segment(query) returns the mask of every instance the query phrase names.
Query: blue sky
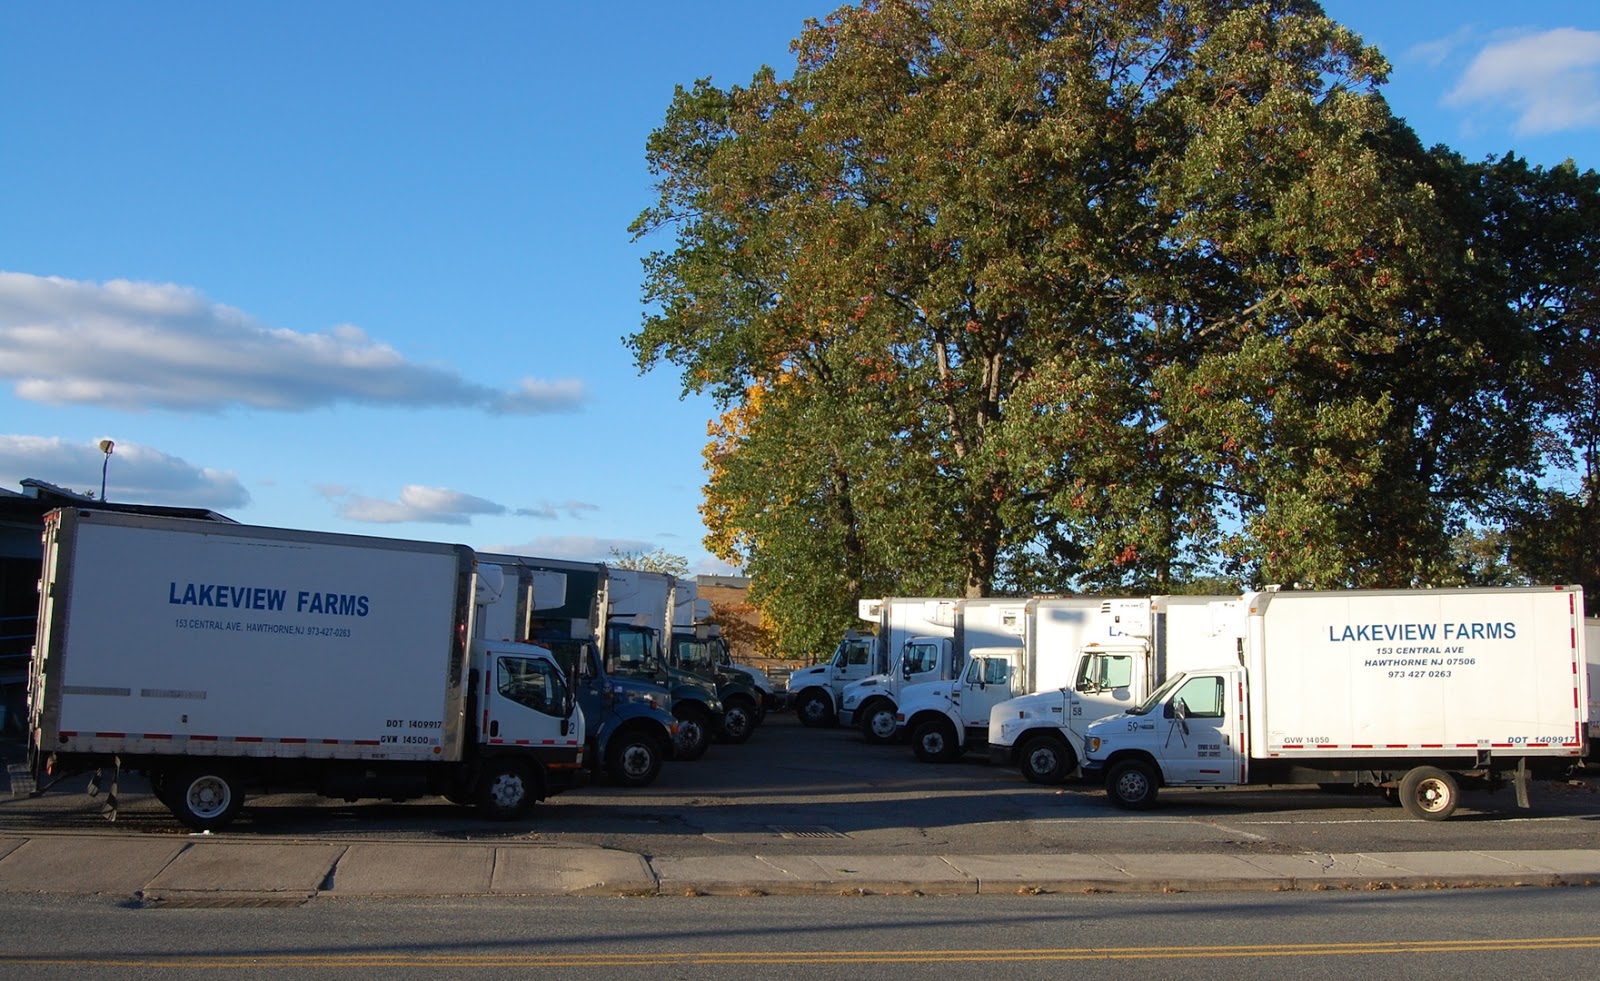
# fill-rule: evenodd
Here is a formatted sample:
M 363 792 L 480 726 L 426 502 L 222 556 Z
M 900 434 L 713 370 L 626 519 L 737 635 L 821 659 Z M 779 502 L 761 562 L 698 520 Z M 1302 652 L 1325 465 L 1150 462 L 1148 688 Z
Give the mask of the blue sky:
M 110 500 L 209 507 L 249 523 L 437 540 L 550 557 L 593 559 L 659 547 L 687 557 L 695 571 L 725 571 L 701 547 L 700 492 L 709 400 L 679 400 L 680 380 L 669 368 L 640 377 L 621 339 L 640 324 L 640 256 L 625 228 L 652 197 L 642 149 L 677 85 L 708 75 L 721 85 L 746 82 L 762 63 L 789 73 L 788 43 L 807 16 L 823 16 L 837 4 L 796 0 L 567 3 L 150 2 L 0 3 L 0 488 L 29 477 L 98 492 L 102 437 L 116 440 L 106 477 Z M 1326 10 L 1382 49 L 1395 67 L 1385 95 L 1428 143 L 1447 143 L 1472 159 L 1514 150 L 1536 163 L 1600 167 L 1600 4 L 1328 0 Z

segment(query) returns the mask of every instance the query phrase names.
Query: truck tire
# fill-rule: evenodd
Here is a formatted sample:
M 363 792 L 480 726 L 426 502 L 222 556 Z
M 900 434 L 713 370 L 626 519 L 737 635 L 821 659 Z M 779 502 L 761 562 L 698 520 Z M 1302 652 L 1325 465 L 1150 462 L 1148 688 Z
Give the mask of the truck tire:
M 803 692 L 796 704 L 796 713 L 801 723 L 807 727 L 831 727 L 837 724 L 837 715 L 827 696 L 816 690 Z
M 523 761 L 512 759 L 491 759 L 484 762 L 477 788 L 476 801 L 483 816 L 492 821 L 508 821 L 525 817 L 532 809 L 538 797 L 536 779 L 531 769 Z
M 912 747 L 915 755 L 924 762 L 945 763 L 955 761 L 961 755 L 955 728 L 947 719 L 935 718 L 919 723 L 914 730 L 911 737 Z
M 860 726 L 864 739 L 870 744 L 882 745 L 893 743 L 896 739 L 898 732 L 895 708 L 891 703 L 881 699 L 870 703 L 862 709 Z
M 756 706 L 750 699 L 737 697 L 726 703 L 721 736 L 726 743 L 741 744 L 749 740 L 758 722 L 758 711 Z
M 691 705 L 680 707 L 674 710 L 674 716 L 679 720 L 678 729 L 674 739 L 674 760 L 689 761 L 698 759 L 706 753 L 711 741 L 711 729 L 708 715 L 704 709 Z
M 647 786 L 656 780 L 662 765 L 662 752 L 655 739 L 645 732 L 636 729 L 617 732 L 609 739 L 605 753 L 605 767 L 611 781 L 618 786 L 634 788 Z
M 1411 816 L 1425 820 L 1440 821 L 1448 819 L 1458 807 L 1460 793 L 1458 783 L 1452 775 L 1435 767 L 1423 766 L 1411 770 L 1402 778 L 1399 795 L 1402 806 Z
M 243 806 L 244 796 L 238 785 L 237 778 L 227 767 L 198 765 L 163 774 L 159 782 L 162 788 L 161 797 L 178 821 L 193 830 L 202 832 L 219 830 L 231 823 Z
M 1019 769 L 1028 782 L 1044 785 L 1057 785 L 1064 783 L 1077 766 L 1075 754 L 1071 747 L 1057 735 L 1036 735 L 1025 738 L 1018 746 Z
M 1113 765 L 1106 775 L 1106 793 L 1112 803 L 1125 809 L 1144 810 L 1154 805 L 1159 787 L 1159 778 L 1154 766 L 1139 760 L 1128 760 Z

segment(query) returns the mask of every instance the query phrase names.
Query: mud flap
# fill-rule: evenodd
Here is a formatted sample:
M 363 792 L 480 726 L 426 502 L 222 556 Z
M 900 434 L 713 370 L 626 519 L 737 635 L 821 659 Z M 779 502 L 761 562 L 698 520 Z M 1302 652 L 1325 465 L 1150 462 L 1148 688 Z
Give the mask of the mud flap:
M 118 784 L 120 776 L 120 756 L 114 756 L 110 784 L 102 810 L 102 816 L 113 823 L 117 820 L 117 802 Z M 99 795 L 101 782 L 104 770 L 97 770 L 91 779 L 86 791 L 91 798 Z
M 1521 757 L 1518 762 L 1513 778 L 1513 785 L 1515 790 L 1517 806 L 1522 809 L 1529 809 L 1531 805 L 1529 794 L 1529 777 L 1526 757 Z

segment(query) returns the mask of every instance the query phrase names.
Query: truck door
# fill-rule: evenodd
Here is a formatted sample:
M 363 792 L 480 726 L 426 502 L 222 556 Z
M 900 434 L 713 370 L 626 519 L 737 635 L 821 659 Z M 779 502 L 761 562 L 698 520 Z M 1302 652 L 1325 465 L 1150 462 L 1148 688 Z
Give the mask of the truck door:
M 834 692 L 842 692 L 845 685 L 862 679 L 872 674 L 872 657 L 875 641 L 873 637 L 853 637 L 842 640 L 831 663 L 831 686 Z
M 944 667 L 942 654 L 946 646 L 936 639 L 914 639 L 907 642 L 902 651 L 900 662 L 900 677 L 903 684 L 907 685 L 940 680 Z
M 487 743 L 512 745 L 538 745 L 564 738 L 571 732 L 567 713 L 569 706 L 565 682 L 555 665 L 547 659 L 511 654 L 493 654 L 493 667 L 485 684 L 483 735 Z
M 1114 653 L 1102 651 L 1089 651 L 1081 656 L 1070 700 L 1073 719 L 1086 723 L 1121 712 L 1136 704 L 1137 698 L 1133 688 L 1135 679 L 1135 658 L 1132 653 Z
M 952 702 L 965 727 L 980 728 L 987 732 L 991 709 L 999 703 L 1021 695 L 1021 651 L 1014 654 L 988 654 L 975 657 L 970 661 L 962 678 L 952 689 Z
M 1237 678 L 1224 673 L 1197 673 L 1188 677 L 1166 700 L 1156 725 L 1162 737 L 1156 751 L 1167 785 L 1217 786 L 1240 782 L 1241 707 L 1239 701 Z

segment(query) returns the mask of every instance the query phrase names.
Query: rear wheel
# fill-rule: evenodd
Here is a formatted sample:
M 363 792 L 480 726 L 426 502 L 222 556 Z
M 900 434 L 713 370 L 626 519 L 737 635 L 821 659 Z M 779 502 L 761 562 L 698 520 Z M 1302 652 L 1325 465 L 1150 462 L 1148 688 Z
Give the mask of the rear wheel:
M 870 704 L 863 709 L 860 725 L 865 741 L 874 744 L 888 744 L 894 742 L 897 735 L 897 723 L 895 707 L 886 701 L 879 700 Z
M 1460 791 L 1455 778 L 1447 772 L 1431 766 L 1422 766 L 1409 771 L 1402 779 L 1399 790 L 1401 804 L 1410 815 L 1424 820 L 1439 821 L 1448 819 L 1458 807 Z
M 1159 779 L 1155 770 L 1151 765 L 1141 761 L 1134 760 L 1115 764 L 1107 773 L 1106 788 L 1108 798 L 1117 806 L 1133 810 L 1144 810 L 1154 805 L 1159 786 Z
M 532 809 L 538 797 L 536 779 L 528 766 L 517 760 L 486 760 L 477 790 L 476 801 L 485 818 L 497 821 L 508 821 L 526 816 Z
M 164 775 L 160 780 L 161 798 L 180 822 L 195 831 L 214 831 L 225 827 L 234 819 L 244 803 L 244 795 L 238 786 L 236 775 L 224 767 L 210 766 L 197 766 Z
M 960 754 L 955 727 L 947 719 L 935 718 L 918 724 L 911 735 L 913 751 L 921 761 L 942 763 L 954 761 Z
M 1019 765 L 1022 774 L 1029 782 L 1045 785 L 1062 784 L 1077 766 L 1074 751 L 1059 737 L 1047 735 L 1036 735 L 1025 739 L 1018 748 Z
M 837 716 L 830 701 L 823 693 L 814 690 L 803 693 L 796 705 L 796 713 L 802 724 L 808 727 L 829 727 L 837 724 Z

